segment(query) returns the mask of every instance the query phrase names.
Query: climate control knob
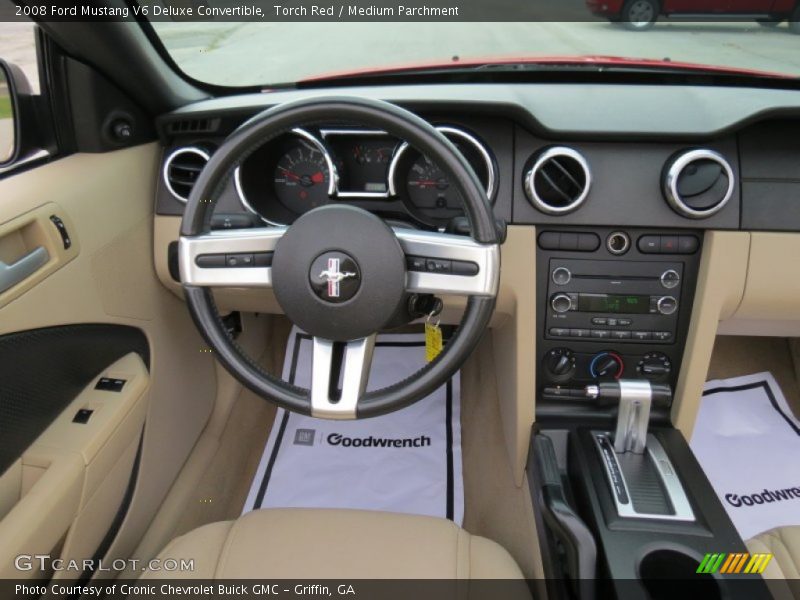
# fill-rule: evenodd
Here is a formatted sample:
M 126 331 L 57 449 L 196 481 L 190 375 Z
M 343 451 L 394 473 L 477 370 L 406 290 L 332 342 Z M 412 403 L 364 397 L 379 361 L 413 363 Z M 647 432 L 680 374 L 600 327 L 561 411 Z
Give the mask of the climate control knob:
M 669 357 L 660 352 L 650 352 L 643 357 L 639 362 L 636 369 L 638 374 L 652 381 L 662 382 L 667 379 L 671 371 L 671 363 Z
M 574 353 L 570 350 L 566 348 L 554 348 L 545 355 L 543 366 L 550 380 L 557 383 L 562 383 L 569 380 L 574 374 L 576 361 Z
M 589 369 L 591 377 L 597 379 L 610 379 L 608 378 L 618 379 L 622 376 L 624 369 L 624 363 L 622 358 L 617 353 L 608 351 L 599 353 L 592 359 Z
M 551 306 L 553 310 L 557 313 L 565 313 L 572 309 L 572 300 L 569 295 L 561 293 L 553 296 L 551 300 Z

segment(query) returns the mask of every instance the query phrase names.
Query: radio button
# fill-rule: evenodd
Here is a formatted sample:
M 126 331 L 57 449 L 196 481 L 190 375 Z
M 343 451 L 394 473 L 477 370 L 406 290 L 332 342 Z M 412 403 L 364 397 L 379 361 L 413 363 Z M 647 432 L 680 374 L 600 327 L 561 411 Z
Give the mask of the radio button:
M 614 318 L 609 318 L 608 317 L 607 322 L 608 325 L 613 327 L 618 325 L 618 319 Z
M 611 338 L 619 340 L 630 339 L 631 337 L 631 332 L 623 330 L 612 330 L 611 333 Z
M 560 285 L 565 285 L 570 282 L 571 278 L 571 273 L 568 268 L 563 267 L 559 267 L 554 270 L 552 274 L 552 278 L 555 284 Z
M 678 252 L 678 236 L 674 235 L 662 235 L 660 238 L 660 253 L 665 254 L 673 254 Z
M 562 293 L 562 294 L 555 294 L 551 300 L 551 306 L 553 310 L 557 313 L 565 313 L 573 309 L 573 302 L 570 296 Z
M 653 340 L 660 341 L 669 341 L 672 337 L 671 332 L 657 331 L 652 333 Z
M 670 296 L 665 296 L 660 298 L 657 302 L 657 309 L 660 314 L 665 315 L 670 315 L 674 313 L 677 309 L 677 301 L 674 297 Z
M 618 319 L 616 323 L 620 326 L 629 326 L 632 324 L 632 320 L 627 318 L 625 319 Z
M 560 236 L 559 250 L 571 250 L 573 251 L 578 250 L 578 234 L 574 233 L 562 232 Z
M 640 252 L 650 254 L 656 254 L 661 252 L 661 236 L 655 235 L 644 235 L 639 238 L 638 245 Z
M 597 325 L 606 325 L 608 324 L 608 320 L 607 318 L 595 317 L 596 318 L 592 318 L 592 324 Z
M 581 338 L 590 337 L 591 334 L 589 329 L 570 329 L 570 337 Z
M 692 254 L 696 252 L 699 246 L 698 238 L 692 235 L 681 235 L 678 239 L 678 252 L 682 254 Z
M 676 270 L 672 269 L 668 269 L 662 273 L 660 279 L 662 286 L 668 289 L 675 288 L 680 282 L 680 276 Z
M 540 248 L 547 250 L 559 250 L 561 234 L 558 232 L 546 231 L 541 233 L 538 240 Z
M 591 337 L 601 339 L 609 339 L 611 335 L 611 331 L 607 330 L 597 329 L 593 329 L 591 332 Z
M 548 331 L 550 335 L 556 337 L 568 337 L 570 334 L 570 329 L 566 328 L 552 328 Z
M 592 252 L 598 249 L 600 245 L 600 239 L 595 233 L 578 233 L 578 250 L 588 252 Z
M 631 331 L 632 338 L 638 341 L 646 341 L 652 339 L 652 333 L 648 331 Z

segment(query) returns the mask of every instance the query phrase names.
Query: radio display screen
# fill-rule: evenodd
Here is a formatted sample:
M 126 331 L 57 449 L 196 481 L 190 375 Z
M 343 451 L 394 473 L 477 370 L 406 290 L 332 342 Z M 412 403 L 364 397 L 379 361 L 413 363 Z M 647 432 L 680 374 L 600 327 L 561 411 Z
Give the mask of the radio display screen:
M 644 295 L 588 294 L 581 294 L 579 297 L 579 311 L 584 312 L 590 312 L 624 314 L 648 314 L 650 311 L 650 296 Z

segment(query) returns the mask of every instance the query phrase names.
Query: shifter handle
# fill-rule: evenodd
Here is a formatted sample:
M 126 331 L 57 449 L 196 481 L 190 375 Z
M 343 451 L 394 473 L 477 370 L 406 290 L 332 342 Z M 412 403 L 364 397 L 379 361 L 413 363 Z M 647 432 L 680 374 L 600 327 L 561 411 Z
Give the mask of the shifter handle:
M 622 393 L 622 387 L 626 382 L 632 380 L 618 380 L 614 381 L 607 381 L 596 384 L 586 386 L 585 391 L 587 397 L 596 400 L 599 406 L 614 406 L 618 404 Z M 667 408 L 671 405 L 672 397 L 672 392 L 671 388 L 668 384 L 650 383 L 652 403 L 652 407 Z
M 651 408 L 657 398 L 660 403 L 666 402 L 668 404 L 671 399 L 671 389 L 665 385 L 653 384 L 646 379 L 636 380 L 629 380 L 623 379 L 612 382 L 604 382 L 586 387 L 586 395 L 591 398 L 595 398 L 601 406 L 617 403 L 618 407 L 616 429 L 614 436 L 614 448 L 617 453 L 632 452 L 638 454 L 643 454 L 645 448 Z

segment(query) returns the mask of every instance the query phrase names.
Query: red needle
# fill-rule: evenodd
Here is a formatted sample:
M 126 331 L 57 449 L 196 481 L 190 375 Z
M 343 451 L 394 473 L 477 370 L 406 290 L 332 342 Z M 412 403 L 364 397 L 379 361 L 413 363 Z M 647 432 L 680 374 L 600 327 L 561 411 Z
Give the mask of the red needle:
M 283 167 L 279 167 L 284 173 L 286 175 L 293 179 L 298 180 L 302 178 L 298 175 L 287 169 Z

